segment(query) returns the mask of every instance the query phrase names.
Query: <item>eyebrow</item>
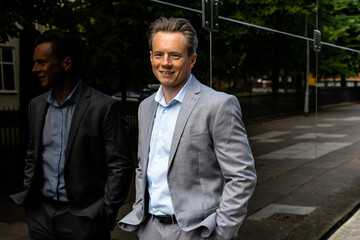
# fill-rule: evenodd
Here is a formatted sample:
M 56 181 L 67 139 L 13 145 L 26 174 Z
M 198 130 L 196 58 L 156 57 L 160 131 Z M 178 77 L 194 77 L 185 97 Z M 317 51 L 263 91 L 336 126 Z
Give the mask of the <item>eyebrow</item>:
M 173 54 L 182 55 L 182 53 L 175 51 L 171 51 L 173 52 L 169 52 L 169 54 Z M 152 54 L 160 53 L 164 53 L 164 51 L 153 51 Z
M 44 63 L 42 62 L 47 62 L 47 60 L 43 59 L 36 59 L 32 62 Z

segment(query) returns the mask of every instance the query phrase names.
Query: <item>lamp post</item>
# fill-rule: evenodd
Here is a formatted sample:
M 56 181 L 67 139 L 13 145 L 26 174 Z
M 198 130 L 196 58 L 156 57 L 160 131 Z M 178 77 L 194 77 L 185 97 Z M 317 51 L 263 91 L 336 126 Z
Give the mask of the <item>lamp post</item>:
M 310 53 L 309 44 L 309 40 L 306 40 L 306 83 L 305 98 L 305 102 L 304 111 L 305 115 L 308 115 L 309 111 L 309 77 L 310 59 Z M 308 11 L 306 11 L 305 18 L 305 38 L 307 38 L 308 26 Z M 307 7 L 307 9 L 311 9 L 315 7 L 315 5 L 314 3 L 310 5 L 305 6 Z
M 306 40 L 306 83 L 305 98 L 305 102 L 304 111 L 305 115 L 308 115 L 309 111 L 309 73 L 310 61 L 309 40 Z M 306 12 L 305 19 L 305 36 L 307 39 L 307 31 L 308 15 Z
M 210 59 L 210 68 L 209 66 L 210 72 L 209 70 L 210 78 L 210 86 L 211 88 L 213 83 L 212 74 L 212 32 L 218 32 L 219 30 L 218 16 L 219 0 L 202 0 L 202 22 L 203 28 L 209 31 L 210 47 L 209 51 Z

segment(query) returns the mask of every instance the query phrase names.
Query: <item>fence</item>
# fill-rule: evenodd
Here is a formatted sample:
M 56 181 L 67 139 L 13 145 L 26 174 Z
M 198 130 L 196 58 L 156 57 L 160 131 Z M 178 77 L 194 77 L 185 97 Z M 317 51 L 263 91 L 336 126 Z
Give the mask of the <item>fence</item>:
M 130 134 L 131 144 L 132 150 L 133 150 L 135 154 L 137 150 L 138 138 L 138 119 L 137 115 L 127 115 L 126 118 L 128 124 L 130 128 Z
M 242 108 L 244 121 L 250 123 L 252 120 L 261 119 L 273 116 L 297 112 L 302 112 L 304 107 L 304 94 L 288 93 L 274 96 L 270 94 L 243 96 L 238 96 Z M 19 149 L 19 113 L 16 109 L 0 109 L 0 150 L 15 150 Z M 317 97 L 317 102 L 318 106 L 321 106 L 346 102 L 356 102 L 360 101 L 360 87 L 352 87 L 336 88 L 323 87 L 318 88 Z M 127 122 L 130 128 L 130 135 L 132 148 L 136 151 L 137 147 L 138 133 L 138 122 L 136 110 L 134 114 L 128 113 L 126 117 Z M 315 104 L 315 93 L 310 93 L 310 108 L 314 110 Z
M 15 151 L 19 149 L 20 137 L 19 111 L 12 108 L 8 108 L 4 109 L 0 109 L 0 152 L 9 151 Z M 138 129 L 137 116 L 135 115 L 126 115 L 126 119 L 130 127 L 130 136 L 133 147 L 137 145 L 137 137 Z
M 0 150 L 3 151 L 11 150 L 15 150 L 19 149 L 19 144 L 20 140 L 19 133 L 19 111 L 18 111 L 13 108 L 6 108 L 1 110 L 0 111 Z

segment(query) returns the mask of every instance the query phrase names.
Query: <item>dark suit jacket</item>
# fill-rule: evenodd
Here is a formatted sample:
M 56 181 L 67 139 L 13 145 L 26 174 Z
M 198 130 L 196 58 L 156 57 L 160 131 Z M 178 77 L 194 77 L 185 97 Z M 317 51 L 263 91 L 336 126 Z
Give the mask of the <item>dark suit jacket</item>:
M 71 211 L 76 215 L 89 217 L 97 221 L 108 221 L 112 226 L 119 208 L 126 199 L 132 175 L 133 167 L 131 155 L 128 126 L 122 112 L 121 103 L 102 93 L 90 87 L 83 82 L 81 88 L 74 112 L 69 133 L 65 159 L 65 187 Z M 48 92 L 33 99 L 29 106 L 29 120 L 30 134 L 28 150 L 25 163 L 24 191 L 10 196 L 18 204 L 28 206 L 40 196 L 43 182 L 42 157 L 42 136 L 45 118 L 48 106 L 47 99 Z

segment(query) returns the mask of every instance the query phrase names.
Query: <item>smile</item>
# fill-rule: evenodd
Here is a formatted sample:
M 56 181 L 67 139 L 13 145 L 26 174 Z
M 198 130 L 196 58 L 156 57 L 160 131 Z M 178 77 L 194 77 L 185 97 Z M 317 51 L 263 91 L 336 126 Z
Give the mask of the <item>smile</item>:
M 169 76 L 173 74 L 175 72 L 165 71 L 160 71 L 160 73 L 164 76 Z

